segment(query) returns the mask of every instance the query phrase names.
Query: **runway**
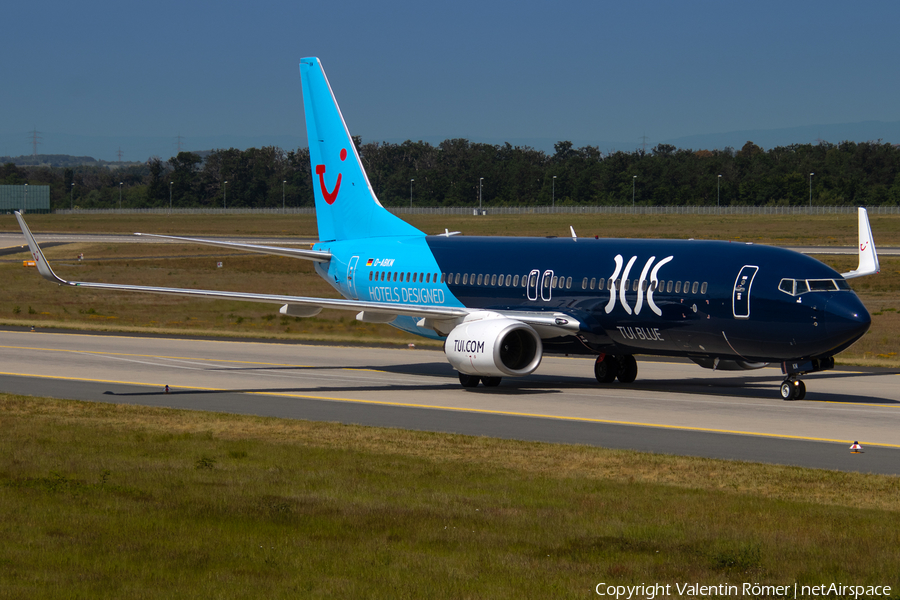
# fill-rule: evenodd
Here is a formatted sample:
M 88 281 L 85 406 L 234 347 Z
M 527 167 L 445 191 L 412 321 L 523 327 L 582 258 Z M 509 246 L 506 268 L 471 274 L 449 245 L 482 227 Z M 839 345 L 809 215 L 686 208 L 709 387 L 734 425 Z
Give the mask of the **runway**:
M 771 368 L 742 372 L 711 372 L 689 363 L 640 360 L 638 382 L 600 386 L 594 379 L 591 358 L 546 357 L 533 377 L 505 379 L 499 388 L 461 389 L 455 373 L 439 351 L 109 335 L 0 331 L 0 391 L 40 396 L 362 424 L 558 443 L 572 443 L 655 452 L 900 475 L 900 375 L 888 370 L 833 371 L 807 376 L 807 400 L 785 403 L 779 397 L 780 370 Z M 864 446 L 864 454 L 850 454 L 848 445 L 857 440 Z

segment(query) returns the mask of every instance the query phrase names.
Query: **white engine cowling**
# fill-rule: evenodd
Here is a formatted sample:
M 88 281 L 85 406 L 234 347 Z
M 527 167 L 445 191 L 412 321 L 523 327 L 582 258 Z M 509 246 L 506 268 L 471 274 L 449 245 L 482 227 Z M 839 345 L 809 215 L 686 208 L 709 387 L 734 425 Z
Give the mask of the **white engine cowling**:
M 453 367 L 464 374 L 495 377 L 528 375 L 538 367 L 542 358 L 542 344 L 539 334 L 528 324 L 493 313 L 485 311 L 471 314 L 448 335 L 445 346 L 445 352 L 450 363 Z

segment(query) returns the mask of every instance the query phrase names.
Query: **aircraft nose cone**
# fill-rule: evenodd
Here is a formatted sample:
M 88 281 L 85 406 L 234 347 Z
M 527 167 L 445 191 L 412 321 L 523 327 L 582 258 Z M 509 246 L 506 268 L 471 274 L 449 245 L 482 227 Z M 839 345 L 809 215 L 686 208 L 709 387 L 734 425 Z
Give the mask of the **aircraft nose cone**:
M 826 305 L 825 313 L 825 323 L 827 334 L 836 347 L 849 345 L 857 340 L 867 332 L 871 324 L 871 317 L 862 303 L 855 294 L 842 293 L 831 298 Z

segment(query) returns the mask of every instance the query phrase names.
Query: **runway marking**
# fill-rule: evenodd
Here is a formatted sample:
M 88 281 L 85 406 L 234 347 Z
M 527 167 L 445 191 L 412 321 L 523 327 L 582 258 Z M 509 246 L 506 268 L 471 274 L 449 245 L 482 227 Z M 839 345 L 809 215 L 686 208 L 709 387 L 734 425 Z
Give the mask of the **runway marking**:
M 734 430 L 671 425 L 565 416 L 484 409 L 371 400 L 279 392 L 263 392 L 237 391 L 219 388 L 188 386 L 172 386 L 169 391 L 182 390 L 194 390 L 296 398 L 408 408 L 418 408 L 508 416 L 526 417 L 590 423 L 634 426 L 663 429 L 741 435 L 772 438 L 848 444 L 859 440 L 835 439 Z M 161 385 L 139 382 L 67 377 L 0 372 L 1 375 L 88 382 L 151 387 L 160 389 Z M 899 444 L 889 444 L 862 440 L 862 445 L 890 448 L 900 448 Z

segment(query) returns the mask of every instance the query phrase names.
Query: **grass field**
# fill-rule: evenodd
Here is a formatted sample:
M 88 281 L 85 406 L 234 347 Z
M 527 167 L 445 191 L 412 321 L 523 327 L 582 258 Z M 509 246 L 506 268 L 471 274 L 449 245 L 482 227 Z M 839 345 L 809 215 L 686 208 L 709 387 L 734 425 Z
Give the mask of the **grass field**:
M 0 596 L 11 598 L 335 598 L 533 598 L 592 597 L 596 584 L 719 583 L 892 585 L 896 598 L 900 583 L 900 478 L 842 473 L 556 445 L 362 427 L 0 395 L 0 573 Z
M 324 311 L 315 318 L 300 319 L 278 315 L 275 305 L 64 289 L 39 279 L 33 271 L 21 267 L 25 252 L 0 258 L 0 280 L 5 284 L 0 300 L 0 323 L 12 325 L 226 335 L 300 338 L 339 342 L 434 344 L 384 325 L 359 323 L 349 311 Z M 49 249 L 46 254 L 62 277 L 80 280 L 337 297 L 335 291 L 315 274 L 309 261 L 233 253 L 204 246 L 148 244 L 70 244 Z M 779 216 L 645 215 L 499 215 L 482 217 L 410 215 L 409 221 L 429 233 L 448 229 L 474 235 L 566 235 L 571 223 L 580 235 L 729 239 L 779 244 L 856 246 L 857 220 L 848 214 L 804 217 Z M 314 216 L 240 215 L 167 216 L 163 215 L 30 215 L 29 222 L 35 232 L 154 232 L 171 234 L 281 236 L 316 237 Z M 839 362 L 900 367 L 900 258 L 881 257 L 882 274 L 850 281 L 873 316 L 873 326 L 864 338 L 837 358 Z M 900 216 L 880 216 L 871 219 L 877 245 L 900 245 Z M 855 257 L 823 255 L 819 258 L 843 273 L 856 267 Z M 12 215 L 0 215 L 0 231 L 20 231 Z M 79 253 L 86 255 L 83 263 L 72 259 Z M 218 261 L 225 263 L 222 269 L 215 268 Z

